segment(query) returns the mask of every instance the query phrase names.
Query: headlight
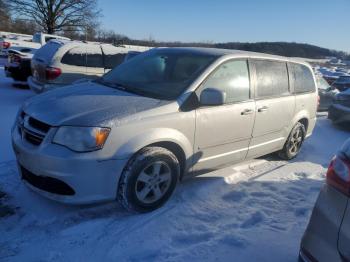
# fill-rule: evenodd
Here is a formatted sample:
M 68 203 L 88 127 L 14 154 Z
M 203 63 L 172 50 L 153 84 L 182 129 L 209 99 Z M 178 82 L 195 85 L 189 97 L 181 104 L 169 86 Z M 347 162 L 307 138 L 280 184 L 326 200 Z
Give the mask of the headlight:
M 74 151 L 82 152 L 86 152 L 98 150 L 103 148 L 105 142 L 110 132 L 110 128 L 92 127 L 74 127 L 64 126 L 59 128 L 55 135 L 52 142 L 64 146 Z

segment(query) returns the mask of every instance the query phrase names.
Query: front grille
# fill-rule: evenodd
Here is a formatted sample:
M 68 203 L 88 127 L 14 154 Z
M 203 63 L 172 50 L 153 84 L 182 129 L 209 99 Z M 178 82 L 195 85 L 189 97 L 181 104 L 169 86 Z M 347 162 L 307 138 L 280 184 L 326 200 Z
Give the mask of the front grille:
M 46 191 L 54 194 L 63 195 L 74 195 L 75 191 L 68 185 L 62 181 L 57 179 L 45 176 L 38 176 L 29 171 L 23 167 L 21 165 L 21 171 L 22 179 L 23 179 L 33 186 L 44 191 Z
M 23 112 L 21 112 L 21 113 L 18 120 L 18 130 L 23 139 L 36 146 L 40 145 L 44 139 L 47 133 L 50 129 L 50 125 L 47 124 L 27 115 Z

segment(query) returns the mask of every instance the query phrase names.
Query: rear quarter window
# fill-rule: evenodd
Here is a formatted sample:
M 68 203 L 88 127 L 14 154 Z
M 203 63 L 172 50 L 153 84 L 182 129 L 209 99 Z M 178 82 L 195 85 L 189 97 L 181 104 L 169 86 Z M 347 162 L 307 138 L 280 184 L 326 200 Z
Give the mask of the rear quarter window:
M 105 68 L 108 69 L 112 69 L 119 65 L 124 61 L 126 54 L 124 53 L 119 53 L 117 54 L 110 54 L 104 55 L 105 63 Z
M 103 59 L 102 54 L 87 54 L 87 62 L 86 66 L 89 67 L 100 68 L 104 68 L 103 61 Z
M 73 48 L 64 54 L 61 60 L 61 63 L 64 64 L 74 66 L 86 66 L 86 51 L 82 48 L 78 47 L 74 47 L 76 48 Z
M 289 93 L 289 86 L 287 66 L 286 62 L 263 60 L 253 60 L 252 63 L 254 64 L 256 73 L 256 98 L 263 98 L 276 97 L 290 94 Z
M 289 63 L 290 74 L 294 84 L 294 93 L 299 94 L 304 93 L 315 92 L 316 89 L 314 80 L 313 75 L 311 71 L 307 66 L 299 64 Z

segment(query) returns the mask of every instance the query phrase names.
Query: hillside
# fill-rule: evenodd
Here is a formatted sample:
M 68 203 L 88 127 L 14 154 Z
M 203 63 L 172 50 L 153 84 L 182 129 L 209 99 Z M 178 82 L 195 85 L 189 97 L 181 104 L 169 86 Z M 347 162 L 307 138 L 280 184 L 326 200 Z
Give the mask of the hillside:
M 280 55 L 290 57 L 301 57 L 308 58 L 319 59 L 327 57 L 334 57 L 350 59 L 350 55 L 344 52 L 332 50 L 313 45 L 301 43 L 287 42 L 267 42 L 245 43 L 238 42 L 216 43 L 201 43 L 165 42 L 161 42 L 137 40 L 123 39 L 122 42 L 133 44 L 152 46 L 167 46 L 171 47 L 178 46 L 184 46 L 207 47 L 221 48 L 228 49 L 235 49 L 249 51 L 259 52 L 271 54 Z

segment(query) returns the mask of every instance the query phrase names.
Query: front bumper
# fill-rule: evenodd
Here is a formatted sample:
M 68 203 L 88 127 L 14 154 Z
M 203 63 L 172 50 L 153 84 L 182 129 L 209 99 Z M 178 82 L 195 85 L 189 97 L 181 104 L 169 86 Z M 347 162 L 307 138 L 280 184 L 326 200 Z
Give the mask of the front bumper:
M 329 108 L 328 114 L 328 118 L 332 120 L 333 122 L 338 123 L 343 123 L 350 122 L 350 108 L 342 105 L 336 104 L 332 104 Z
M 31 189 L 46 197 L 59 202 L 71 204 L 87 204 L 111 200 L 114 200 L 116 197 L 119 178 L 128 159 L 105 159 L 99 155 L 98 157 L 94 154 L 98 151 L 89 153 L 81 153 L 67 152 L 68 149 L 57 145 L 45 143 L 37 146 L 30 143 L 22 138 L 15 127 L 12 132 L 12 144 L 17 160 L 20 176 L 27 175 L 27 171 L 36 179 L 40 179 L 40 185 L 46 181 L 56 180 L 65 184 L 73 190 L 74 194 L 63 194 L 59 191 L 51 190 L 46 189 L 52 187 L 53 184 L 41 186 L 29 179 L 23 180 Z M 26 170 L 26 174 L 22 174 L 23 170 Z

